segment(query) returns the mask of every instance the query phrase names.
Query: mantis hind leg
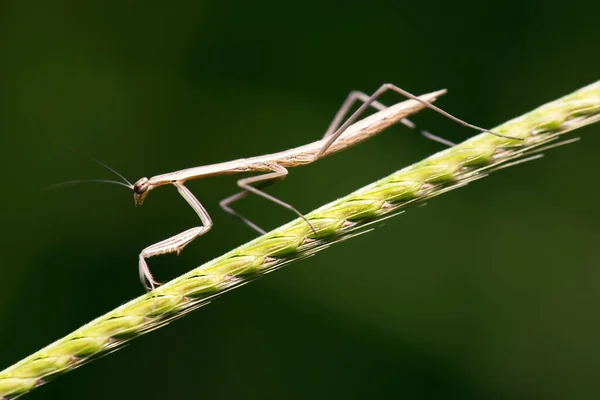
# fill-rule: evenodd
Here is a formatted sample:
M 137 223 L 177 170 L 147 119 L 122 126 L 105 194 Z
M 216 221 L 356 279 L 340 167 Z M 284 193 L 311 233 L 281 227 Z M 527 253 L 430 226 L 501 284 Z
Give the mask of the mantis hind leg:
M 413 100 L 463 126 L 482 132 L 488 133 L 498 137 L 514 140 L 522 141 L 524 139 L 516 137 L 499 134 L 469 123 L 456 117 L 440 108 L 397 86 L 390 83 L 385 83 L 378 88 L 345 122 L 331 133 L 326 134 L 327 141 L 324 144 L 315 157 L 315 160 L 321 157 L 326 150 L 334 143 L 348 127 L 358 120 L 358 119 L 373 103 L 377 108 L 377 98 L 389 90 L 393 91 L 405 97 Z M 345 106 L 345 102 L 338 114 L 342 114 L 350 109 L 350 105 Z M 334 127 L 338 116 L 337 114 L 332 124 Z M 432 138 L 435 136 L 427 133 L 426 137 Z M 339 121 L 344 117 L 340 116 Z M 450 142 L 445 141 L 448 145 Z
M 388 90 L 384 85 L 370 96 L 363 92 L 357 91 L 352 91 L 347 97 L 340 108 L 336 113 L 323 137 L 324 138 L 332 138 L 325 143 L 315 158 L 318 159 L 343 133 L 352 124 L 357 121 L 368 108 L 372 107 L 380 111 L 389 108 L 376 99 Z M 421 135 L 429 139 L 451 147 L 455 145 L 455 143 L 433 134 L 425 130 L 420 130 Z M 358 101 L 363 103 L 351 116 L 344 120 L 352 107 Z M 415 124 L 406 118 L 403 118 L 400 122 L 404 125 L 412 129 L 416 128 Z M 416 96 L 410 95 L 416 98 Z M 405 96 L 411 98 L 413 97 Z
M 336 113 L 323 137 L 326 138 L 335 133 L 342 123 L 353 105 L 358 101 L 365 103 L 369 102 L 371 97 L 365 93 L 360 91 L 351 91 L 348 95 L 342 105 Z M 377 100 L 372 100 L 369 105 L 379 111 L 389 108 Z M 413 129 L 417 126 L 409 120 L 405 118 L 400 122 L 409 128 Z

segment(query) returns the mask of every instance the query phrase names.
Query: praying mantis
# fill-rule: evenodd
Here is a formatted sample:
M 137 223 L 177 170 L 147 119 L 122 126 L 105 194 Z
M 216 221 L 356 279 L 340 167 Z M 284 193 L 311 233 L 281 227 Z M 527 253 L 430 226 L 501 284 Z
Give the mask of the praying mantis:
M 202 204 L 185 185 L 186 181 L 212 176 L 252 172 L 263 172 L 263 174 L 239 179 L 236 184 L 243 190 L 222 200 L 219 205 L 228 213 L 235 216 L 262 235 L 265 231 L 231 208 L 232 204 L 250 194 L 254 194 L 288 209 L 305 220 L 316 235 L 315 230 L 302 213 L 291 205 L 261 190 L 264 186 L 286 178 L 289 168 L 312 163 L 323 157 L 336 153 L 359 143 L 377 134 L 394 124 L 400 122 L 411 128 L 415 128 L 415 124 L 404 118 L 425 108 L 429 108 L 466 127 L 501 137 L 517 140 L 522 139 L 498 134 L 468 123 L 431 104 L 447 91 L 441 90 L 420 96 L 416 96 L 393 84 L 387 83 L 381 86 L 370 96 L 362 92 L 356 91 L 351 92 L 335 115 L 324 135 L 320 140 L 298 147 L 271 154 L 194 167 L 160 175 L 149 178 L 143 177 L 133 184 L 112 168 L 102 164 L 123 179 L 126 183 L 118 181 L 96 180 L 97 182 L 114 183 L 130 188 L 133 192 L 136 206 L 141 206 L 151 191 L 164 185 L 173 185 L 184 199 L 199 217 L 201 224 L 145 248 L 140 253 L 138 258 L 139 276 L 142 283 L 147 290 L 153 290 L 159 283 L 155 281 L 146 260 L 153 256 L 175 252 L 179 254 L 189 243 L 208 232 L 213 226 L 212 219 Z M 390 90 L 409 99 L 388 107 L 377 101 L 382 94 Z M 421 131 L 424 136 L 450 146 L 455 144 L 425 131 Z M 374 107 L 378 112 L 359 120 L 368 107 Z M 358 101 L 363 102 L 357 110 L 344 120 L 353 106 Z

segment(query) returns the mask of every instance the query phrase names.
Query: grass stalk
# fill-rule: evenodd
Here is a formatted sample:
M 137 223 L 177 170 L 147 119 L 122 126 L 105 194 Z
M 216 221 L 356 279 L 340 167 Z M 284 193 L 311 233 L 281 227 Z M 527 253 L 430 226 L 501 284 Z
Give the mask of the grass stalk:
M 113 351 L 132 339 L 159 328 L 197 308 L 209 303 L 211 299 L 295 260 L 306 257 L 338 241 L 351 237 L 368 228 L 369 224 L 398 213 L 410 205 L 416 204 L 486 176 L 492 172 L 539 156 L 543 150 L 565 143 L 556 140 L 564 133 L 600 120 L 600 80 L 571 94 L 549 103 L 493 129 L 497 133 L 523 139 L 517 140 L 499 137 L 483 133 L 407 167 L 335 201 L 321 207 L 305 216 L 316 230 L 316 236 L 302 219 L 297 219 L 249 242 L 103 315 L 64 337 L 0 372 L 0 399 L 13 399 L 108 352 Z

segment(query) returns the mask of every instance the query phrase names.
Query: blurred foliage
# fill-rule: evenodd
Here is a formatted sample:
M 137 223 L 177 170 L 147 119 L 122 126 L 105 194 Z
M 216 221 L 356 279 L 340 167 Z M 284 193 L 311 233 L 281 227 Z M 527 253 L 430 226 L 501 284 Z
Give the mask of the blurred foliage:
M 448 87 L 438 105 L 472 123 L 491 127 L 598 79 L 599 2 L 473 2 L 329 1 L 290 3 L 270 1 L 138 2 L 6 1 L 0 5 L 0 146 L 3 171 L 0 222 L 2 226 L 0 313 L 1 369 L 143 291 L 137 279 L 137 253 L 145 246 L 195 224 L 195 216 L 173 190 L 157 191 L 141 209 L 134 210 L 131 193 L 118 186 L 82 185 L 48 192 L 45 186 L 62 180 L 112 177 L 108 171 L 68 150 L 74 148 L 103 160 L 133 180 L 186 167 L 276 151 L 318 139 L 349 90 L 374 91 L 382 82 L 392 82 L 417 94 Z M 32 399 L 211 398 L 410 398 L 414 399 L 593 398 L 600 396 L 600 319 L 596 310 L 600 283 L 595 176 L 599 126 L 582 129 L 583 142 L 552 151 L 544 159 L 499 173 L 387 222 L 385 226 L 233 292 L 183 320 L 132 343 L 128 348 L 87 366 L 27 396 Z M 356 148 L 297 170 L 270 191 L 305 212 L 442 148 L 399 126 Z M 176 276 L 254 237 L 254 232 L 220 210 L 217 201 L 236 191 L 234 176 L 189 184 L 214 217 L 214 229 L 181 254 L 150 260 L 158 279 Z M 237 207 L 267 229 L 278 226 L 294 216 L 260 199 L 247 199 Z M 418 125 L 456 142 L 474 134 L 428 110 L 415 117 Z M 391 94 L 383 99 L 388 105 L 401 99 Z

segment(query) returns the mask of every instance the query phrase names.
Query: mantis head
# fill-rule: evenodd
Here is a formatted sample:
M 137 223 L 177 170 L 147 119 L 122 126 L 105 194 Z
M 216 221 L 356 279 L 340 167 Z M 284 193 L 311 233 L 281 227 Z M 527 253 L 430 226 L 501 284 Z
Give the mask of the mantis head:
M 137 206 L 141 206 L 143 203 L 151 188 L 148 178 L 144 177 L 136 182 L 132 187 L 134 195 L 134 201 Z

